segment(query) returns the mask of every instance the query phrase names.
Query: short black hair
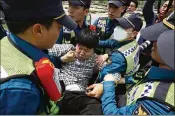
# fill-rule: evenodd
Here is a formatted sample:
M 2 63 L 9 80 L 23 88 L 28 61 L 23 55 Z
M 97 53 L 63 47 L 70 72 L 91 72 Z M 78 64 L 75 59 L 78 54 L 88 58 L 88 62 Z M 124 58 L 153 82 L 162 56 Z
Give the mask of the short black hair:
M 96 48 L 98 45 L 99 41 L 99 37 L 96 32 L 89 29 L 89 28 L 86 28 L 82 29 L 80 33 L 77 37 L 77 42 L 75 43 L 80 44 L 82 44 L 80 45 L 86 46 L 86 47 L 91 49 L 92 48 Z
M 138 7 L 138 2 L 139 1 L 135 0 L 130 1 L 134 3 L 136 8 Z
M 31 26 L 38 23 L 43 25 L 44 26 L 48 29 L 50 28 L 54 20 L 53 18 L 47 18 L 45 19 L 34 19 L 28 20 L 14 21 L 6 21 L 6 23 L 8 27 L 9 31 L 15 34 L 19 34 L 24 32 Z

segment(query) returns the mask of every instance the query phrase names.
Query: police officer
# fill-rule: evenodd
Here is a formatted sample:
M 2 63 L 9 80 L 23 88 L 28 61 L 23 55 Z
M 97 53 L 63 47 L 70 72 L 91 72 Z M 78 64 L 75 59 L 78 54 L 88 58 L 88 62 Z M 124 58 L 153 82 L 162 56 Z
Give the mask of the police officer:
M 140 49 L 135 38 L 136 38 L 137 34 L 140 30 L 142 27 L 143 23 L 141 18 L 139 14 L 135 13 L 132 13 L 131 15 L 127 17 L 117 18 L 118 23 L 119 23 L 117 27 L 114 29 L 114 33 L 113 34 L 109 40 L 101 41 L 99 43 L 100 46 L 103 46 L 107 48 L 111 48 L 112 49 L 111 53 L 108 53 L 109 57 L 108 59 L 109 59 L 111 63 L 107 63 L 106 66 L 104 66 L 100 72 L 100 80 L 103 81 L 104 76 L 109 73 L 114 73 L 112 74 L 119 73 L 119 75 L 131 76 L 132 75 L 136 72 L 139 66 L 139 55 Z
M 125 93 L 126 89 L 126 84 L 136 83 L 137 81 L 134 79 L 132 77 L 138 69 L 139 67 L 139 56 L 140 48 L 137 43 L 136 39 L 135 39 L 142 26 L 143 23 L 141 17 L 140 19 L 140 15 L 136 13 L 132 13 L 131 15 L 127 17 L 117 18 L 119 24 L 114 30 L 114 34 L 110 37 L 112 38 L 104 41 L 101 41 L 99 42 L 100 46 L 103 46 L 107 48 L 112 48 L 111 53 L 105 54 L 105 55 L 109 56 L 105 58 L 108 60 L 106 61 L 106 65 L 103 65 L 101 71 L 100 69 L 99 77 L 99 81 L 102 82 L 104 78 L 108 73 L 113 74 L 116 78 L 127 77 L 129 78 L 125 78 L 125 84 L 121 84 L 117 86 L 116 91 L 121 95 Z M 91 92 L 87 95 L 90 95 L 91 97 Z
M 175 74 L 174 70 L 174 21 L 173 23 L 174 17 L 169 17 L 171 18 L 166 19 L 162 22 L 149 27 L 144 29 L 141 31 L 141 35 L 146 39 L 154 42 L 151 55 L 153 59 L 159 63 L 159 67 L 152 66 L 148 72 L 145 75 L 141 81 L 131 87 L 127 92 L 125 97 L 120 99 L 126 104 L 122 107 L 115 106 L 120 102 L 116 101 L 115 100 L 115 85 L 118 81 L 115 78 L 115 77 L 110 74 L 106 76 L 102 85 L 95 85 L 96 91 L 96 92 L 103 91 L 103 94 L 101 98 L 102 102 L 102 107 L 104 115 L 105 114 L 113 114 L 128 115 L 126 114 L 133 115 L 157 115 L 159 114 L 164 115 L 168 114 L 171 115 L 175 114 L 174 90 L 174 78 Z
M 91 0 L 68 0 L 69 5 L 68 8 L 68 13 L 71 18 L 77 23 L 78 27 L 74 30 L 71 31 L 71 30 L 65 27 L 62 28 L 61 31 L 60 35 L 57 41 L 57 43 L 61 44 L 64 43 L 70 43 L 75 45 L 75 36 L 80 33 L 81 29 L 84 28 L 88 28 L 88 27 L 91 23 L 91 15 L 89 13 L 89 9 L 91 4 Z
M 0 4 L 4 4 L 8 7 L 3 7 L 3 11 L 5 15 L 5 19 L 7 23 L 10 33 L 8 37 L 4 37 L 1 41 L 1 66 L 0 95 L 0 114 L 19 114 L 37 114 L 41 113 L 48 114 L 57 114 L 59 110 L 55 103 L 60 97 L 61 90 L 60 83 L 56 83 L 53 78 L 54 72 L 54 67 L 49 57 L 43 50 L 50 48 L 54 45 L 59 35 L 61 26 L 63 25 L 68 28 L 75 29 L 77 25 L 72 19 L 66 15 L 63 9 L 62 5 L 61 0 L 36 0 L 5 0 Z
M 117 21 L 114 19 L 119 18 L 123 15 L 122 14 L 126 9 L 127 2 L 124 0 L 109 0 L 108 3 L 108 17 L 100 17 L 95 21 L 93 25 L 94 25 L 98 28 L 96 29 L 99 30 L 100 39 L 103 40 L 109 39 L 113 32 L 115 27 L 117 26 Z M 105 52 L 105 50 L 103 49 L 96 49 L 96 53 L 99 54 L 101 54 Z

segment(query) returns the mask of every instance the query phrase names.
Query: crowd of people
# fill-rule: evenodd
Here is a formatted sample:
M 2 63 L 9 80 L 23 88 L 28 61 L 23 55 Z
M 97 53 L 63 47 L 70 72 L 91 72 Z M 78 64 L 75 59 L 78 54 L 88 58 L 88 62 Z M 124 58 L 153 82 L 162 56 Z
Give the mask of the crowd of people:
M 139 4 L 138 0 L 108 0 L 107 9 L 108 17 L 98 17 L 92 25 L 88 23 L 91 5 L 92 0 L 68 0 L 68 14 L 65 13 L 62 4 L 62 0 L 0 0 L 0 9 L 4 14 L 6 23 L 8 30 L 4 29 L 0 24 L 1 58 L 0 97 L 0 115 L 86 115 L 175 115 L 174 86 L 175 86 L 174 57 L 174 5 L 175 1 L 171 0 L 164 1 L 157 14 L 154 11 L 153 5 L 156 0 L 147 0 L 143 8 L 143 16 L 136 12 Z M 143 18 L 146 23 L 145 28 L 143 25 Z M 139 36 L 138 41 L 135 39 Z

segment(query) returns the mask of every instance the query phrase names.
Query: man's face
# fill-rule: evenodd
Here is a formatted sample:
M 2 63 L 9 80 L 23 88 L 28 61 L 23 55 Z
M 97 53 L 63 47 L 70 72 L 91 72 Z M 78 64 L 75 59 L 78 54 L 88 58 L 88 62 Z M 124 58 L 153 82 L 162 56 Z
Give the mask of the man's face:
M 164 63 L 159 54 L 158 55 L 157 42 L 154 42 L 153 45 L 151 55 L 153 59 L 157 62 L 161 64 L 165 64 Z
M 119 7 L 115 6 L 115 5 L 111 3 L 109 4 L 108 5 L 108 17 L 111 19 L 120 18 L 121 17 L 121 13 L 124 11 L 124 7 L 123 6 Z
M 45 27 L 41 25 L 37 27 L 34 28 L 36 28 L 37 31 L 37 29 L 38 27 L 38 32 L 36 31 L 36 34 L 35 32 L 37 43 L 38 44 L 40 49 L 48 49 L 53 47 L 53 46 L 56 42 L 59 36 L 61 27 L 62 27 L 61 25 L 56 22 L 58 21 L 53 21 L 53 22 L 50 28 L 48 29 Z
M 88 9 L 83 8 L 85 7 L 79 6 L 75 6 L 71 4 L 69 4 L 68 11 L 69 16 L 76 22 L 80 22 L 80 21 L 84 20 L 85 17 L 88 13 Z
M 129 8 L 128 6 L 127 12 L 132 12 L 136 11 L 137 7 L 136 9 L 136 4 L 133 2 L 131 2 Z
M 124 30 L 127 32 L 127 40 L 132 40 L 136 37 L 138 32 L 133 30 L 135 29 L 133 28 L 129 28 Z
M 85 47 L 87 46 L 85 46 L 78 44 L 77 43 L 75 53 L 76 57 L 80 60 L 85 60 L 89 58 L 93 53 L 93 49 L 91 48 L 92 49 Z
M 158 15 L 164 16 L 166 13 L 166 11 L 168 7 L 169 1 L 166 1 L 159 10 L 160 12 L 160 14 Z M 173 7 L 174 3 L 173 3 L 171 7 Z

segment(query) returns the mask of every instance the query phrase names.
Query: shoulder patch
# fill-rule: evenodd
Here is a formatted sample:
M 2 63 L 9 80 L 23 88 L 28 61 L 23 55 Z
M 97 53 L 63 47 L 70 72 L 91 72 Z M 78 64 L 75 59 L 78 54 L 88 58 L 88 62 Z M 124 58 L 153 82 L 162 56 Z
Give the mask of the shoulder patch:
M 99 20 L 105 20 L 109 17 L 99 17 Z
M 151 115 L 151 114 L 146 108 L 143 104 L 141 104 L 137 107 L 136 108 L 135 110 L 134 110 L 132 115 Z

